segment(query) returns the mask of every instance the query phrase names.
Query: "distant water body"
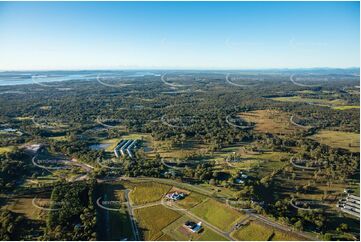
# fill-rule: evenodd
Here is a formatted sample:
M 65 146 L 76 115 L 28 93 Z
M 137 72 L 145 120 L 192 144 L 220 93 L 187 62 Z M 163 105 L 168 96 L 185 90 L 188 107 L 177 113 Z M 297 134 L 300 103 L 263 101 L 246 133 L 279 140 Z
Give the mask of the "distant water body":
M 35 73 L 29 72 L 28 73 L 24 72 L 0 72 L 0 86 L 17 85 L 43 83 L 58 82 L 76 80 L 94 80 L 99 75 L 104 75 L 108 77 L 132 77 L 155 76 L 160 76 L 160 74 L 149 72 L 133 71 L 135 72 L 126 71 L 128 72 L 85 72 L 87 73 L 82 72 L 78 73 L 79 72 L 57 72 L 39 72 Z

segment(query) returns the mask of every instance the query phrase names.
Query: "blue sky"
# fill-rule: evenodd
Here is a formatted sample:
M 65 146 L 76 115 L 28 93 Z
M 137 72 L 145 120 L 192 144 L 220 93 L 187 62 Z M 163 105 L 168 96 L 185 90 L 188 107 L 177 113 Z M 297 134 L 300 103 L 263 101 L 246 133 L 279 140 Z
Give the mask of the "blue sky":
M 207 69 L 282 68 L 317 67 L 358 67 L 360 63 L 360 19 L 358 2 L 10 2 L 0 2 L 0 70 L 58 69 L 179 68 Z

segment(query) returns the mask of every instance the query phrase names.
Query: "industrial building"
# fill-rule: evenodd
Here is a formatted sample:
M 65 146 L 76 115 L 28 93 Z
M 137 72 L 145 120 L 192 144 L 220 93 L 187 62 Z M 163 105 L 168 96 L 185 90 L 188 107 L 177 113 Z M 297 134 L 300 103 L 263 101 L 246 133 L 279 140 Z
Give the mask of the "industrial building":
M 121 157 L 122 156 L 128 156 L 133 159 L 135 157 L 134 153 L 134 149 L 137 148 L 137 141 L 139 140 L 121 140 L 118 144 L 114 149 L 114 153 L 117 158 Z
M 346 213 L 354 216 L 360 218 L 360 197 L 347 193 L 347 197 L 339 200 L 338 204 L 337 205 L 341 210 L 342 211 Z

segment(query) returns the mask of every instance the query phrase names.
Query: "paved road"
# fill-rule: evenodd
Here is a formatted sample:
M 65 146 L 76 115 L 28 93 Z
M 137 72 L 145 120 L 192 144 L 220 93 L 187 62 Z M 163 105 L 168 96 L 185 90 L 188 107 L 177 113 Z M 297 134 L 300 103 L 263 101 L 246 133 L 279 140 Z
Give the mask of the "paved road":
M 146 203 L 148 204 L 140 205 L 132 206 L 132 208 L 133 210 L 138 209 L 150 207 L 160 205 L 162 205 L 162 202 L 158 201 L 159 202 Z
M 223 203 L 225 203 L 225 201 L 219 199 L 214 193 L 204 189 L 185 183 L 180 183 L 176 181 L 167 179 L 153 178 L 146 177 L 142 178 L 117 177 L 116 178 L 98 179 L 98 182 L 114 181 L 127 180 L 137 180 L 152 181 L 164 183 L 182 187 L 186 187 L 190 190 L 192 190 L 211 197 L 214 198 Z M 266 224 L 273 227 L 286 232 L 295 234 L 298 236 L 306 238 L 307 240 L 316 241 L 319 239 L 300 231 L 296 231 L 285 225 L 280 224 L 262 215 L 260 215 L 250 211 L 245 210 L 243 211 L 253 218 L 257 219 Z M 231 240 L 235 240 L 229 234 L 233 231 L 227 232 L 223 231 L 209 223 L 196 216 L 188 211 L 184 212 L 186 210 L 181 210 L 177 209 L 178 211 L 182 211 L 191 217 L 201 221 L 213 230 L 219 234 Z M 134 221 L 132 207 L 129 202 L 128 203 L 129 213 L 131 217 L 133 222 L 134 227 Z M 161 204 L 160 202 L 151 204 L 152 207 L 156 205 Z M 142 205 L 135 208 L 147 207 L 146 205 Z M 126 193 L 127 202 L 129 200 L 128 193 Z M 137 233 L 139 237 L 139 232 L 134 232 Z M 232 207 L 236 210 L 237 208 Z M 227 205 L 231 207 L 233 206 Z
M 246 216 L 246 217 L 239 221 L 235 224 L 233 225 L 229 233 L 230 235 L 235 229 L 236 231 L 239 227 L 237 229 L 237 225 L 239 224 L 243 224 L 248 220 L 250 219 L 250 216 Z
M 230 232 L 225 232 L 222 230 L 218 228 L 204 220 L 197 216 L 187 210 L 183 210 L 186 215 L 198 221 L 200 221 L 208 227 L 212 229 L 214 231 L 220 235 L 221 235 L 226 238 L 232 241 L 234 241 L 234 239 L 230 236 Z
M 308 240 L 318 240 L 318 239 L 314 237 L 303 232 L 296 231 L 285 225 L 282 225 L 262 215 L 260 215 L 248 210 L 242 210 L 246 213 L 256 219 L 257 219 L 266 224 L 273 227 L 289 233 L 290 232 L 302 237 L 306 238 Z M 213 193 L 207 190 L 202 189 L 194 186 L 190 184 L 181 183 L 180 185 L 187 185 L 188 189 L 195 191 L 197 191 L 217 199 L 219 201 L 223 203 L 225 203 L 224 199 L 220 199 Z M 215 231 L 220 233 L 228 238 L 232 240 L 235 240 L 229 236 L 230 232 L 228 233 L 220 230 L 212 225 L 208 227 L 214 228 Z M 169 179 L 149 178 L 140 178 L 141 179 L 144 180 L 150 180 L 154 181 L 163 182 L 164 184 L 164 180 L 169 181 Z M 171 180 L 171 184 L 176 185 L 180 182 Z M 120 179 L 124 179 L 126 180 L 130 178 L 118 178 Z M 231 206 L 229 204 L 227 205 L 231 207 L 235 209 L 238 209 Z M 139 178 L 131 178 L 131 179 L 135 179 L 139 180 L 139 179 Z M 206 226 L 210 223 L 205 222 Z M 199 217 L 198 220 L 202 221 Z M 193 217 L 195 216 L 194 214 Z
M 159 203 L 161 204 L 167 208 L 176 210 L 176 211 L 184 214 L 198 222 L 199 221 L 201 222 L 212 230 L 216 233 L 232 241 L 234 241 L 234 240 L 230 235 L 231 232 L 226 232 L 211 224 L 194 214 L 189 211 L 189 210 L 181 208 L 174 203 L 172 204 L 174 205 L 166 205 L 162 202 Z
M 129 189 L 125 190 L 125 195 L 127 202 L 127 206 L 130 219 L 131 223 L 131 225 L 134 237 L 135 240 L 138 241 L 140 240 L 140 235 L 138 229 L 137 224 L 134 218 L 132 206 L 131 207 L 129 196 Z

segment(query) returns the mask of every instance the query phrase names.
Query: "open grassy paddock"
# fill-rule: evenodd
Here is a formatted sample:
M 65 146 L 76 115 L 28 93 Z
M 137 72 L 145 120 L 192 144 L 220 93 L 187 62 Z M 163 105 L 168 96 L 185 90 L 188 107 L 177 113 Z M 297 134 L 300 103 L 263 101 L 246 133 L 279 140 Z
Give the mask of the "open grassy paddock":
M 282 231 L 278 230 L 276 230 L 266 225 L 259 222 L 253 221 L 252 220 L 248 222 L 248 223 L 232 233 L 232 238 L 233 236 L 236 240 L 245 241 L 270 241 L 268 240 L 277 241 L 282 241 L 303 240 L 298 237 L 296 237 L 290 233 L 286 233 Z
M 177 205 L 182 208 L 187 209 L 189 209 L 197 205 L 206 199 L 206 197 L 196 193 L 192 192 L 191 193 L 187 195 L 184 199 L 177 201 Z
M 167 208 L 162 205 L 158 205 L 149 207 L 137 209 L 134 212 L 135 216 L 144 235 L 144 240 L 156 240 L 163 235 L 162 229 L 163 229 L 177 219 L 181 217 L 179 213 L 173 210 Z
M 256 123 L 254 130 L 258 132 L 264 133 L 281 134 L 279 135 L 286 134 L 290 134 L 300 129 L 291 123 L 290 124 L 290 120 L 291 114 L 284 112 L 276 110 L 255 110 L 257 111 L 245 112 L 239 114 L 241 118 L 248 122 Z
M 344 100 L 334 97 L 329 99 L 323 98 L 325 99 L 317 98 L 308 98 L 300 96 L 288 96 L 286 97 L 280 97 L 272 98 L 272 100 L 284 102 L 290 102 L 309 103 L 313 103 L 314 105 L 323 106 L 328 106 L 335 107 L 343 106 L 347 105 L 347 102 Z
M 356 109 L 360 109 L 360 106 L 356 105 L 343 105 L 345 106 L 341 106 L 333 107 L 333 109 L 337 110 L 341 110 Z
M 172 187 L 164 184 L 158 183 L 150 182 L 148 183 L 139 183 L 134 186 L 133 190 L 129 194 L 132 204 L 136 205 L 140 205 L 153 202 L 159 201 Z
M 185 222 L 189 220 L 193 221 L 192 219 L 185 215 L 184 215 L 172 223 L 164 229 L 163 228 L 163 233 L 164 233 L 172 239 L 169 240 L 186 241 L 223 241 L 227 240 L 227 239 L 215 232 L 207 226 L 203 225 L 204 229 L 199 233 L 193 233 L 183 226 Z
M 246 215 L 239 212 L 227 206 L 212 199 L 208 199 L 195 207 L 191 209 L 191 212 L 210 223 L 219 228 L 225 231 L 229 231 L 231 229 L 232 225 L 236 223 L 237 221 L 246 217 Z
M 47 213 L 47 211 L 45 210 L 40 209 L 33 205 L 33 199 L 36 198 L 35 204 L 39 206 L 40 207 L 48 208 L 50 204 L 50 193 L 44 193 L 40 194 L 31 196 L 19 196 L 11 198 L 6 199 L 6 204 L 2 207 L 8 209 L 16 213 L 22 214 L 24 216 L 28 219 L 33 220 L 39 220 L 44 221 Z
M 322 144 L 328 145 L 334 148 L 341 148 L 349 150 L 353 152 L 359 152 L 360 140 L 360 135 L 356 133 L 347 132 L 335 131 L 326 130 L 322 130 L 316 134 L 310 137 L 310 138 L 315 140 L 321 143 Z
M 15 146 L 7 146 L 3 147 L 0 147 L 0 154 L 3 154 L 8 153 L 14 150 L 15 148 Z
M 197 153 L 198 154 L 206 154 L 207 150 L 207 146 L 203 144 L 196 140 L 187 140 L 182 144 L 173 144 L 169 141 L 153 141 L 152 144 L 152 149 L 160 154 L 160 156 L 167 159 L 177 161 L 175 160 L 180 160 L 184 159 L 190 155 Z
M 36 187 L 42 185 L 48 185 L 53 184 L 59 181 L 60 179 L 51 175 L 47 175 L 49 176 L 40 176 L 36 177 L 36 179 L 29 178 L 25 180 L 24 184 L 21 185 L 24 187 Z

